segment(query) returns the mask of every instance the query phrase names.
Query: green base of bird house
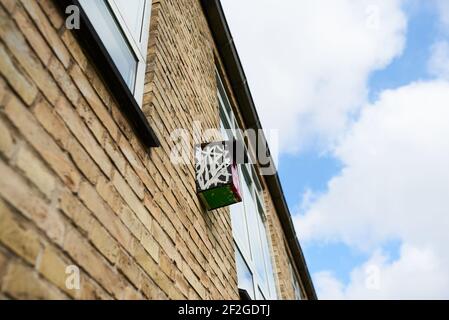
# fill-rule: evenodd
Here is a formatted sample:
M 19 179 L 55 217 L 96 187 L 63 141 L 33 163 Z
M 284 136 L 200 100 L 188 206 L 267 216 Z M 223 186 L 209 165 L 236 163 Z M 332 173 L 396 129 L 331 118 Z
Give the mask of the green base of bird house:
M 240 197 L 239 197 L 230 185 L 225 186 L 211 189 L 198 194 L 203 204 L 207 210 L 212 210 L 220 208 L 231 205 L 237 203 L 241 201 Z
M 239 186 L 237 166 L 233 160 L 232 154 L 229 150 L 229 147 L 232 142 L 227 141 L 213 142 L 195 146 L 195 155 L 196 165 L 195 163 L 197 193 L 203 204 L 208 210 L 212 210 L 223 207 L 228 206 L 241 201 Z

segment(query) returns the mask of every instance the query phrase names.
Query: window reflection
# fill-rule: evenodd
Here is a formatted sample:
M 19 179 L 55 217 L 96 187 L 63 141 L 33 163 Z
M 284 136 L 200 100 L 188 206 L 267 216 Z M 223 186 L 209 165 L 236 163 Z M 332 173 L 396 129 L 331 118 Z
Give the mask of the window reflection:
M 250 254 L 249 242 L 248 238 L 247 225 L 243 205 L 242 203 L 238 203 L 230 206 L 231 220 L 234 236 L 239 243 L 240 246 L 244 246 L 240 249 L 243 250 L 246 255 Z
M 260 230 L 264 230 L 261 233 L 266 236 L 261 237 L 262 244 L 264 255 L 265 264 L 267 277 L 267 281 L 265 285 L 266 285 L 271 295 L 271 299 L 276 299 L 277 297 L 276 289 L 275 284 L 274 277 L 269 275 L 273 275 L 273 271 L 271 258 L 269 245 L 267 237 L 267 231 L 264 224 L 263 224 L 261 220 L 260 219 L 259 226 Z
M 127 41 L 110 10 L 109 5 L 103 0 L 80 0 L 80 3 L 100 38 L 126 83 L 132 92 L 134 92 L 135 81 L 136 77 L 138 61 L 131 49 Z
M 242 187 L 243 193 L 243 199 L 245 207 L 247 214 L 252 258 L 256 267 L 256 271 L 264 286 L 264 289 L 266 289 L 266 278 L 265 267 L 261 238 L 259 231 L 259 222 L 260 216 L 257 211 L 255 201 L 253 196 L 250 190 L 251 184 L 245 176 L 245 182 Z
M 239 250 L 237 248 L 236 251 L 236 262 L 237 268 L 238 284 L 239 288 L 246 290 L 251 298 L 251 299 L 255 299 L 254 290 L 253 277 Z
M 145 4 L 146 0 L 114 0 L 114 1 L 119 9 L 122 16 L 131 32 L 134 39 L 140 41 L 142 34 L 143 17 Z

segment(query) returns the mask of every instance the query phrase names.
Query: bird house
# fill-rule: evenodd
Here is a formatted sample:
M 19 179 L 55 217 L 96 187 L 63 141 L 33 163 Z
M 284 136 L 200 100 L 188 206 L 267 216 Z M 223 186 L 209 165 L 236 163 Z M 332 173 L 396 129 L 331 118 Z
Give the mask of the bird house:
M 208 211 L 233 204 L 241 201 L 241 195 L 239 187 L 239 181 L 237 164 L 235 163 L 233 153 L 233 141 L 222 141 L 218 142 L 214 142 L 195 145 L 195 170 L 197 194 Z

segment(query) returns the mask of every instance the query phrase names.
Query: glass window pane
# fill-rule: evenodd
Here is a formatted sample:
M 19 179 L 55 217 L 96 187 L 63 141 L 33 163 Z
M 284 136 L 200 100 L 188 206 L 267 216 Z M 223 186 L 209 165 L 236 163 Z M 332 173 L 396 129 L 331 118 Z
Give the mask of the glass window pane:
M 243 253 L 249 257 L 250 253 L 248 235 L 245 213 L 243 208 L 243 204 L 241 203 L 234 204 L 230 206 L 231 220 L 233 235 L 234 237 L 242 247 Z
M 289 263 L 290 272 L 292 277 L 293 283 L 293 287 L 296 301 L 297 300 L 302 300 L 301 293 L 301 287 L 298 279 L 295 272 L 294 273 L 293 267 L 291 263 Z
M 238 248 L 236 248 L 236 263 L 237 269 L 238 283 L 238 287 L 247 291 L 251 299 L 255 299 L 253 280 L 253 277 L 251 273 Z
M 223 106 L 225 111 L 228 115 L 233 115 L 232 109 L 230 105 L 228 97 L 224 88 L 223 83 L 220 77 L 217 72 L 217 84 L 219 92 L 219 96 L 221 97 Z
M 134 88 L 137 69 L 137 60 L 126 40 L 126 39 L 111 12 L 109 7 L 104 0 L 80 0 L 80 3 L 87 15 L 89 19 L 110 55 L 121 75 L 132 92 L 134 92 Z
M 239 244 L 245 255 L 249 255 L 250 251 L 249 250 L 249 244 L 246 219 L 243 204 L 242 202 L 229 206 L 231 215 L 231 220 L 233 235 L 236 240 Z M 222 120 L 220 124 L 221 133 L 224 139 L 230 139 L 229 134 L 230 134 L 229 130 L 226 130 Z
M 242 185 L 243 195 L 243 199 L 247 215 L 248 221 L 248 226 L 250 243 L 250 247 L 252 255 L 252 259 L 254 263 L 256 270 L 258 276 L 262 283 L 264 290 L 268 291 L 264 258 L 262 244 L 260 235 L 259 230 L 259 223 L 260 216 L 256 208 L 255 201 L 250 190 L 251 190 L 251 184 L 245 177 L 245 181 Z
M 254 238 L 254 253 L 255 251 L 254 260 L 256 270 L 261 282 L 260 284 L 264 292 L 269 292 L 269 290 L 266 270 L 264 253 L 263 244 L 263 237 L 266 235 L 260 231 L 262 231 L 260 226 L 262 222 L 259 215 L 256 211 L 254 214 L 255 215 L 254 220 L 255 229 L 258 228 L 257 233 L 259 237 L 257 244 Z M 254 234 L 256 232 L 254 229 Z
M 233 133 L 226 119 L 222 116 L 222 112 L 220 112 L 220 120 L 221 118 L 220 125 L 220 129 L 222 136 L 224 140 L 232 140 L 233 138 Z
M 265 226 L 261 219 L 259 219 L 259 228 L 261 237 L 261 241 L 263 249 L 264 259 L 264 263 L 266 270 L 266 276 L 267 276 L 265 285 L 269 290 L 270 298 L 273 299 L 277 297 L 275 285 L 274 275 L 272 267 L 271 255 L 271 251 L 269 246 L 268 237 Z
M 223 121 L 220 121 L 220 132 L 222 136 L 223 141 L 224 140 L 228 140 L 228 134 L 225 127 L 224 126 Z
M 266 300 L 266 298 L 261 289 L 259 288 L 261 287 L 258 287 L 257 294 L 257 300 Z
M 141 39 L 143 19 L 144 18 L 145 0 L 114 0 L 122 16 L 126 23 L 128 28 L 132 35 L 135 40 L 139 43 Z
M 294 283 L 295 295 L 295 299 L 298 300 L 302 300 L 300 287 L 298 282 L 296 280 Z

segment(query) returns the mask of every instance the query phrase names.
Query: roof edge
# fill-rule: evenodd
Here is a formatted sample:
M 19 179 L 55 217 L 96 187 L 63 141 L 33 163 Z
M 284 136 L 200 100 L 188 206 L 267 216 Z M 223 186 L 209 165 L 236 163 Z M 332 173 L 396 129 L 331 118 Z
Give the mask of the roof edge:
M 228 78 L 242 114 L 243 120 L 248 128 L 257 129 L 262 129 L 262 128 L 240 59 L 237 51 L 221 5 L 220 0 L 200 0 L 204 12 L 221 58 L 223 62 Z M 295 231 L 291 216 L 281 185 L 278 174 L 264 176 L 275 207 L 279 217 L 296 266 L 300 274 L 306 293 L 308 299 L 317 300 L 317 296 L 313 284 L 304 256 Z

